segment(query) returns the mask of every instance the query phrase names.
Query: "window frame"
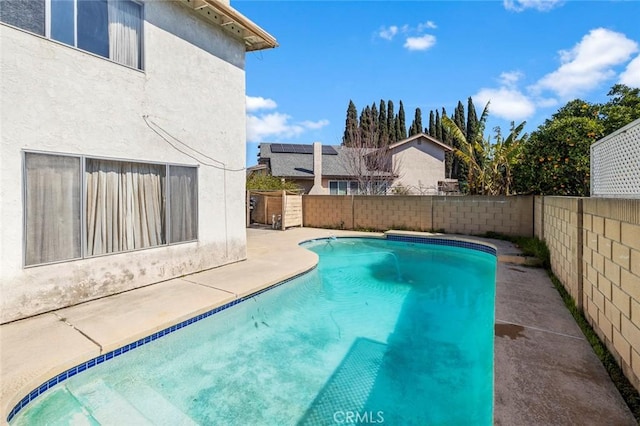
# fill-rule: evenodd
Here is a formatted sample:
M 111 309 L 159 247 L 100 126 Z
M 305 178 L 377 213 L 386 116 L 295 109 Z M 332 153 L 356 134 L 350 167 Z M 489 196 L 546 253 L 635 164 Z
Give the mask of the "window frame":
M 199 210 L 200 198 L 199 185 L 200 175 L 199 171 L 200 165 L 170 162 L 161 162 L 145 160 L 135 160 L 130 158 L 110 157 L 48 151 L 22 149 L 21 153 L 22 171 L 21 169 L 22 181 L 22 265 L 24 269 L 55 264 L 65 263 L 94 258 L 121 254 L 172 246 L 200 242 L 200 226 Z M 89 255 L 87 253 L 87 217 L 86 213 L 87 193 L 86 160 L 99 160 L 143 164 L 149 164 L 164 167 L 166 180 L 164 185 L 165 209 L 164 219 L 166 224 L 165 229 L 165 243 L 158 245 L 114 252 Z M 33 264 L 26 264 L 27 232 L 27 177 L 26 160 L 27 154 L 34 154 L 78 158 L 80 162 L 80 183 L 79 187 L 80 193 L 80 257 Z M 170 231 L 171 221 L 169 205 L 171 198 L 169 183 L 170 170 L 171 166 L 196 169 L 194 219 L 196 223 L 195 238 L 176 242 L 170 241 Z
M 47 40 L 56 44 L 70 48 L 110 62 L 116 64 L 120 65 L 133 70 L 144 72 L 146 67 L 145 54 L 145 5 L 143 1 L 139 0 L 125 0 L 140 6 L 140 36 L 139 40 L 140 48 L 139 68 L 134 67 L 114 60 L 109 57 L 106 57 L 81 48 L 77 47 L 77 14 L 77 4 L 78 0 L 69 0 L 73 2 L 73 8 L 74 44 L 69 44 L 55 39 L 51 37 L 52 21 L 51 2 L 54 0 L 41 0 L 44 4 L 45 13 L 44 22 L 44 34 L 40 34 L 12 24 L 0 20 L 0 24 L 5 25 Z

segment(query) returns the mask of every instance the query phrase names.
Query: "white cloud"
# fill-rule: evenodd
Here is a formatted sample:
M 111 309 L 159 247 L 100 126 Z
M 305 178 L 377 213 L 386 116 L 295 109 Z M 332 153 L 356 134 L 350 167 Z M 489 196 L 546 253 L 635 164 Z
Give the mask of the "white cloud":
M 246 111 L 250 112 L 262 109 L 275 109 L 277 106 L 276 102 L 271 99 L 260 97 L 256 97 L 246 96 Z
M 505 86 L 511 87 L 515 86 L 518 81 L 523 77 L 523 73 L 519 71 L 512 71 L 508 72 L 505 72 L 501 73 L 500 78 L 500 82 Z
M 325 119 L 321 119 L 323 120 L 313 121 L 304 121 L 300 123 L 302 126 L 308 129 L 319 129 L 328 125 L 329 121 Z
M 398 32 L 398 27 L 394 25 L 391 26 L 387 28 L 383 27 L 379 31 L 378 35 L 382 38 L 388 40 L 392 40 L 394 37 Z
M 472 96 L 475 104 L 484 106 L 487 102 L 491 102 L 489 109 L 491 114 L 503 118 L 507 120 L 520 121 L 530 117 L 535 111 L 536 107 L 534 102 L 516 88 L 508 87 L 501 87 L 499 88 L 483 88 L 476 94 Z
M 527 9 L 533 9 L 544 12 L 550 10 L 563 4 L 565 2 L 562 0 L 503 0 L 503 4 L 505 9 L 517 12 L 521 12 Z
M 405 42 L 404 47 L 409 50 L 416 50 L 421 51 L 426 50 L 435 45 L 436 41 L 436 37 L 432 35 L 427 34 L 417 37 L 408 37 Z
M 620 74 L 619 82 L 628 86 L 633 87 L 640 88 L 640 55 L 627 64 L 625 71 Z
M 298 136 L 308 130 L 314 130 L 319 129 L 329 124 L 329 120 L 309 121 L 305 121 L 298 123 L 292 123 L 290 115 L 278 112 L 274 112 L 257 116 L 259 115 L 247 114 L 247 142 L 261 142 L 268 138 L 293 138 Z
M 577 44 L 569 51 L 559 51 L 561 66 L 556 70 L 540 79 L 531 89 L 537 92 L 544 89 L 550 90 L 562 98 L 566 99 L 576 96 L 593 88 L 605 81 L 615 76 L 615 71 L 611 68 L 627 61 L 632 54 L 638 51 L 638 44 L 634 41 L 629 39 L 623 34 L 602 28 L 598 28 L 591 31 Z
M 436 29 L 437 27 L 437 25 L 432 21 L 427 21 L 427 22 L 419 24 L 417 28 L 417 31 L 420 32 L 424 31 L 426 29 Z

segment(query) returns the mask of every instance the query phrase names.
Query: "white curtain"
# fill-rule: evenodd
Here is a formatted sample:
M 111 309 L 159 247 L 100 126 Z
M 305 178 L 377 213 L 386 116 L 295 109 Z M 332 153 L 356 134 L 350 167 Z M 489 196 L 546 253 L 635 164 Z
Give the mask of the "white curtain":
M 197 167 L 192 167 L 170 166 L 169 171 L 170 237 L 170 243 L 195 240 L 197 237 Z
M 88 159 L 86 163 L 86 207 L 87 255 L 93 255 L 123 251 L 155 246 L 164 244 L 165 226 L 164 179 L 165 166 L 160 165 Z
M 25 265 L 31 265 L 77 258 L 81 256 L 80 233 L 80 158 L 74 157 L 29 153 L 25 153 L 25 205 L 26 209 L 25 224 L 26 228 L 25 243 Z
M 109 31 L 109 51 L 110 59 L 129 66 L 140 69 L 141 67 L 141 45 L 142 19 L 141 6 L 131 1 L 121 0 L 108 0 L 108 7 Z

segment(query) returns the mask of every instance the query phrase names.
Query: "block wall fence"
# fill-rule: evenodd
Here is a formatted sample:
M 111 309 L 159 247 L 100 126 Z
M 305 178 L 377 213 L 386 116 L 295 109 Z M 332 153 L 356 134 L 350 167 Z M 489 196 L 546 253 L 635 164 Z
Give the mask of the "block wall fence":
M 558 197 L 536 197 L 535 204 L 544 211 L 540 224 L 536 223 L 536 235 L 542 234 L 550 250 L 552 270 L 572 296 L 591 325 L 613 355 L 633 385 L 640 390 L 640 200 L 631 199 L 580 198 Z
M 569 293 L 636 389 L 640 390 L 640 199 L 619 199 L 537 196 L 497 197 L 473 196 L 458 197 L 426 196 L 318 196 L 304 195 L 303 200 L 303 226 L 339 229 L 368 229 L 373 230 L 404 229 L 469 234 L 481 234 L 492 232 L 515 236 L 535 236 L 545 241 L 550 251 L 552 270 Z
M 443 231 L 448 233 L 481 234 L 492 232 L 516 236 L 533 236 L 534 196 L 515 197 L 459 196 L 450 197 L 442 196 L 342 196 L 304 195 L 303 200 L 303 226 L 342 229 L 366 229 L 373 230 L 406 229 L 420 231 Z

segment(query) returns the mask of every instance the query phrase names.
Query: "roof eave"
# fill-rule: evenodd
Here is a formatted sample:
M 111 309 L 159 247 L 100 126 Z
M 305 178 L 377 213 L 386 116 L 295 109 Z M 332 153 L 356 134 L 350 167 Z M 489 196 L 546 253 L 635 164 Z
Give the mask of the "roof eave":
M 207 20 L 219 26 L 236 38 L 244 43 L 246 51 L 255 51 L 278 47 L 278 44 L 275 38 L 232 7 L 217 0 L 180 0 L 185 4 Z

